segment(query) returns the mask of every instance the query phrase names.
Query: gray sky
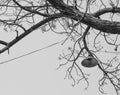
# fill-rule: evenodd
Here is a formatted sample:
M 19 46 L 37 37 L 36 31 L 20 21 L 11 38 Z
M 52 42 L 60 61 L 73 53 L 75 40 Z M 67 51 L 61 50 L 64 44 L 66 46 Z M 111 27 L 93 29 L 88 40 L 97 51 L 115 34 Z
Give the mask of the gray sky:
M 68 41 L 66 45 L 62 46 L 63 45 L 59 44 L 49 48 L 43 50 L 24 57 L 0 65 L 0 95 L 103 95 L 98 90 L 98 79 L 102 76 L 102 72 L 96 67 L 89 69 L 87 69 L 83 67 L 81 67 L 87 74 L 91 74 L 88 80 L 90 84 L 87 90 L 85 90 L 86 85 L 85 81 L 81 81 L 79 84 L 72 87 L 72 80 L 64 79 L 66 71 L 66 68 L 64 67 L 57 70 L 58 67 L 63 61 L 58 60 L 59 54 L 61 54 L 62 50 L 66 49 L 67 45 L 69 45 Z M 63 40 L 66 37 L 62 35 L 58 35 L 54 33 L 49 31 L 48 33 L 41 33 L 41 30 L 36 30 L 12 47 L 10 49 L 10 55 L 6 54 L 8 53 L 6 52 L 0 55 L 0 62 L 14 58 L 38 49 L 42 48 L 59 41 Z M 109 95 L 115 95 L 115 93 L 114 89 L 110 84 L 109 87 L 105 86 L 105 92 Z M 3 33 L 0 37 L 1 37 L 5 38 L 8 34 Z M 10 38 L 6 38 L 7 41 Z

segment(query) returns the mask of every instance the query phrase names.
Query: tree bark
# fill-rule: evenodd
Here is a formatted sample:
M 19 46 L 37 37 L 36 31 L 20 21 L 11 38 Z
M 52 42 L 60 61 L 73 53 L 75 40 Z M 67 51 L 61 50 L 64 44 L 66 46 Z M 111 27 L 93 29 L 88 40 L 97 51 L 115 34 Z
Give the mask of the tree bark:
M 77 21 L 80 21 L 78 20 L 82 19 L 81 22 L 82 23 L 86 24 L 87 25 L 88 25 L 93 28 L 101 31 L 107 33 L 116 34 L 120 34 L 120 22 L 113 21 L 103 20 L 99 18 L 97 18 L 101 15 L 109 12 L 120 13 L 120 8 L 106 8 L 101 10 L 97 12 L 92 14 L 84 13 L 78 10 L 79 9 L 72 8 L 72 9 L 67 5 L 62 1 L 64 0 L 47 0 L 54 8 L 58 9 L 59 8 L 58 7 L 62 9 L 59 9 L 60 11 L 63 10 L 64 12 L 65 14 L 66 12 L 65 16 L 73 19 Z M 65 9 L 62 8 L 64 7 Z M 68 14 L 70 15 L 67 15 Z

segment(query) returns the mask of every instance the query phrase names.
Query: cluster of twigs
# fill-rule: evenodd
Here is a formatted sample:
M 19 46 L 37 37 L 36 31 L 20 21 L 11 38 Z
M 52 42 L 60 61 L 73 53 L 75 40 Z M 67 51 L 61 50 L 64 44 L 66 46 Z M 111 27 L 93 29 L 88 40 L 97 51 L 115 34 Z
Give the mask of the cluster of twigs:
M 120 86 L 120 62 L 118 56 L 113 57 L 113 59 L 109 59 L 109 61 L 103 63 L 97 55 L 98 52 L 100 52 L 104 51 L 104 53 L 108 53 L 109 51 L 104 50 L 104 45 L 102 46 L 102 42 L 107 42 L 105 43 L 109 46 L 113 46 L 116 53 L 120 51 L 118 50 L 120 43 L 119 45 L 118 39 L 119 41 L 120 27 L 120 22 L 116 21 L 113 20 L 115 14 L 119 15 L 120 13 L 119 0 L 114 0 L 117 2 L 116 3 L 111 0 L 109 0 L 109 2 L 108 6 L 105 4 L 103 0 L 37 0 L 33 1 L 27 0 L 21 1 L 23 0 L 3 0 L 5 1 L 0 4 L 0 11 L 1 9 L 0 16 L 1 16 L 0 23 L 3 27 L 3 31 L 5 31 L 10 32 L 8 31 L 16 32 L 16 36 L 15 37 L 12 41 L 8 42 L 3 40 L 0 40 L 0 44 L 4 46 L 0 51 L 0 53 L 4 53 L 3 52 L 8 50 L 8 52 L 11 46 L 12 46 L 22 39 L 30 33 L 37 29 L 41 28 L 42 32 L 46 32 L 50 30 L 58 34 L 63 34 L 68 35 L 62 44 L 64 44 L 70 39 L 74 43 L 73 47 L 69 48 L 70 53 L 68 54 L 64 54 L 60 56 L 60 59 L 65 59 L 67 63 L 61 64 L 60 63 L 60 67 L 63 66 L 68 65 L 68 63 L 71 63 L 66 72 L 68 77 L 74 81 L 73 85 L 77 84 L 73 74 L 72 73 L 74 69 L 76 73 L 80 78 L 76 81 L 78 82 L 84 79 L 89 87 L 88 76 L 87 78 L 88 75 L 83 72 L 78 61 L 80 58 L 84 58 L 88 56 L 94 57 L 98 62 L 99 64 L 97 65 L 99 69 L 103 72 L 103 77 L 98 81 L 99 83 L 99 89 L 103 94 L 105 90 L 101 90 L 101 89 L 105 84 L 108 81 L 112 84 L 117 94 L 118 95 L 119 94 Z M 112 20 L 103 20 L 101 16 L 108 13 L 110 13 L 111 17 L 109 18 Z M 97 7 L 97 2 L 99 2 L 99 8 L 95 12 L 91 12 L 91 8 L 95 6 L 96 5 Z M 88 38 L 92 35 L 93 35 L 93 41 Z M 104 41 L 99 41 L 102 39 Z M 59 30 L 58 28 L 60 28 L 60 32 Z

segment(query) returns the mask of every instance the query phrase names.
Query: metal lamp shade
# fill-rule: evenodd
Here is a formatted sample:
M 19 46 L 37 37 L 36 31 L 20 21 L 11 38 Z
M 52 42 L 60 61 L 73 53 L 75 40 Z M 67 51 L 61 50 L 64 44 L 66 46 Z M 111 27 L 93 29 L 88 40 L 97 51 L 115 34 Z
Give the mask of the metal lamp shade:
M 83 60 L 82 59 L 81 65 L 85 67 L 89 67 L 87 68 L 93 67 L 97 65 L 98 65 L 98 61 L 94 58 L 93 57 L 89 57 L 87 58 Z

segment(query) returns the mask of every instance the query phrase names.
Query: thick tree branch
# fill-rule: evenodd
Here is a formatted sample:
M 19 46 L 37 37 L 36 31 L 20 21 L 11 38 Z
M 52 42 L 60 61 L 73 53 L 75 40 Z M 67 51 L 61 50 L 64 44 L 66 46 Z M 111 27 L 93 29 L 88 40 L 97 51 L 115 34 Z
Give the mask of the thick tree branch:
M 90 26 L 91 27 L 95 29 L 99 30 L 103 32 L 114 34 L 120 34 L 120 22 L 112 21 L 105 20 L 101 20 L 101 19 L 95 17 L 98 17 L 103 14 L 110 12 L 115 13 L 120 13 L 120 8 L 108 8 L 100 10 L 97 12 L 93 14 L 84 13 L 80 11 L 79 10 L 74 8 L 72 9 L 68 6 L 61 0 L 47 0 L 50 4 L 51 2 L 51 6 L 52 4 L 54 8 L 58 9 L 58 6 L 60 11 L 62 10 L 65 11 L 66 14 L 65 13 L 66 17 L 69 17 L 77 21 L 80 21 L 78 20 L 82 19 L 81 22 L 82 23 L 83 23 Z M 64 7 L 65 9 L 65 10 L 63 9 Z M 69 15 L 66 15 L 67 13 Z M 83 17 L 84 15 L 84 19 Z
M 63 1 L 64 0 L 47 0 L 54 8 L 59 9 L 63 9 L 67 6 L 66 5 Z
M 86 14 L 82 20 L 81 22 L 87 25 L 88 25 L 93 28 L 99 30 L 103 32 L 114 34 L 120 34 L 120 22 L 113 21 L 103 20 L 100 19 L 95 17 L 91 14 Z M 73 17 L 72 18 L 78 21 L 81 17 L 82 19 L 82 16 L 85 14 L 81 12 L 80 11 L 76 17 L 75 16 Z
M 61 13 L 56 14 L 52 15 L 45 19 L 34 25 L 30 28 L 27 30 L 23 30 L 26 31 L 15 39 L 14 38 L 11 42 L 7 43 L 8 42 L 4 43 L 2 42 L 1 44 L 5 45 L 5 49 L 4 47 L 0 52 L 1 53 L 5 51 L 11 47 L 13 45 L 23 38 L 30 33 L 41 26 L 42 25 L 48 22 L 57 18 L 64 17 L 72 18 L 73 19 L 77 21 L 80 21 L 78 20 L 82 19 L 80 22 L 85 24 L 89 26 L 90 27 L 94 28 L 103 32 L 115 34 L 120 34 L 120 22 L 115 22 L 106 20 L 102 20 L 98 18 L 101 15 L 109 12 L 116 13 L 120 13 L 120 8 L 105 8 L 100 10 L 96 12 L 91 14 L 85 13 L 84 13 L 73 7 L 67 5 L 62 1 L 64 0 L 47 0 L 53 7 L 59 10 L 60 10 Z M 32 13 L 33 11 L 33 13 L 41 15 L 42 14 L 36 13 L 36 11 L 29 10 L 29 9 L 24 7 L 18 3 L 17 2 L 16 0 L 13 0 L 17 5 L 23 9 Z M 45 16 L 47 15 L 42 15 Z
M 0 41 L 2 45 L 3 44 L 6 46 L 4 48 L 0 50 L 0 53 L 2 53 L 7 50 L 16 43 L 29 34 L 38 28 L 46 23 L 55 19 L 63 16 L 64 15 L 57 13 L 59 14 L 56 14 L 52 15 L 45 19 L 32 26 L 32 27 L 27 30 L 22 34 L 15 39 L 14 39 L 10 42 L 9 43 L 2 41 Z

